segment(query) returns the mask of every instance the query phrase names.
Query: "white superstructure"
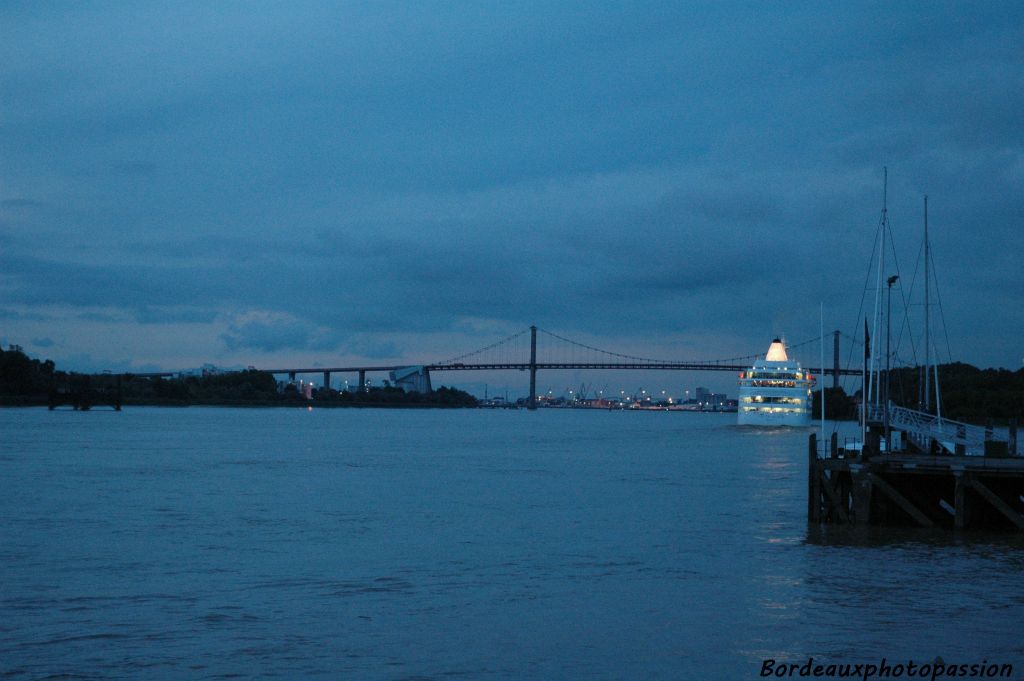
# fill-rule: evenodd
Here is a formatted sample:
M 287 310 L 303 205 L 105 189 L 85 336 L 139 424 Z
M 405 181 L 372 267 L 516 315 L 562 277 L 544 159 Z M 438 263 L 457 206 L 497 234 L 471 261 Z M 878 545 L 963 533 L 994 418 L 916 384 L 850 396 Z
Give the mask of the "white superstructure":
M 789 359 L 783 341 L 774 338 L 764 360 L 757 361 L 750 370 L 740 373 L 738 411 L 738 421 L 739 425 L 809 426 L 811 422 L 812 399 L 811 392 L 815 382 L 814 377 L 801 369 L 799 362 Z

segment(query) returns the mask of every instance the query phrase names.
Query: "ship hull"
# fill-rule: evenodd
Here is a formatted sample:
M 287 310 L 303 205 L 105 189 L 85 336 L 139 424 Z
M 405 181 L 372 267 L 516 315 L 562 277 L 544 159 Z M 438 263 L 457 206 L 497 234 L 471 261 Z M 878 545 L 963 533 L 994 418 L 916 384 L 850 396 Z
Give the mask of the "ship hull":
M 773 413 L 761 411 L 751 412 L 744 412 L 742 408 L 738 412 L 737 423 L 741 425 L 778 427 L 807 427 L 811 425 L 810 413 Z

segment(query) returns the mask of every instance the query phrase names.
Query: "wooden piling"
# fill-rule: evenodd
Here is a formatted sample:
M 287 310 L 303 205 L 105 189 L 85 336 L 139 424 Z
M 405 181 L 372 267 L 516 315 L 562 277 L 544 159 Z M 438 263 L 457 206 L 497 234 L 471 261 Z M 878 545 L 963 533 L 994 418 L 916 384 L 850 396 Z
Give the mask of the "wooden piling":
M 962 442 L 962 441 L 966 434 L 963 425 L 957 425 L 956 430 L 957 441 L 954 446 L 955 455 L 960 456 L 966 455 L 966 447 Z M 990 438 L 986 437 L 986 441 Z
M 862 444 L 861 457 L 862 461 L 866 462 L 880 453 L 880 446 L 881 436 L 879 432 L 872 428 L 867 431 L 864 443 Z
M 808 453 L 808 521 L 812 523 L 829 523 L 865 525 L 910 525 L 929 528 L 946 527 L 959 530 L 978 529 L 1009 529 L 1024 532 L 1024 457 L 948 456 L 905 453 L 873 453 L 870 444 L 864 448 L 867 460 L 856 451 L 839 450 L 836 458 L 817 459 L 812 438 Z
M 808 452 L 808 522 L 818 524 L 821 520 L 820 514 L 821 508 L 821 480 L 822 472 L 818 463 L 816 443 L 816 435 L 812 432 L 809 437 Z
M 119 374 L 114 376 L 97 375 L 99 385 L 93 382 L 91 375 L 71 374 L 64 377 L 63 383 L 53 382 L 48 397 L 48 409 L 53 410 L 59 406 L 69 405 L 76 411 L 89 411 L 95 406 L 110 406 L 116 411 L 120 411 L 122 407 L 122 384 L 123 376 Z M 110 386 L 110 380 L 114 380 L 114 385 Z
M 823 481 L 822 486 L 826 493 L 826 497 L 829 505 L 829 515 L 844 524 L 850 522 L 847 506 L 847 498 L 841 493 L 840 474 L 836 471 L 831 471 L 831 476 L 827 481 Z
M 873 486 L 869 477 L 870 471 L 865 469 L 865 464 L 859 464 L 855 470 L 851 470 L 852 484 L 850 490 L 850 503 L 853 515 L 853 523 L 860 526 L 866 526 L 870 524 L 872 519 L 871 507 L 873 496 Z
M 967 480 L 962 472 L 954 472 L 955 481 L 954 502 L 954 527 L 959 530 L 966 528 L 969 521 L 969 510 L 968 505 L 969 501 L 968 486 Z

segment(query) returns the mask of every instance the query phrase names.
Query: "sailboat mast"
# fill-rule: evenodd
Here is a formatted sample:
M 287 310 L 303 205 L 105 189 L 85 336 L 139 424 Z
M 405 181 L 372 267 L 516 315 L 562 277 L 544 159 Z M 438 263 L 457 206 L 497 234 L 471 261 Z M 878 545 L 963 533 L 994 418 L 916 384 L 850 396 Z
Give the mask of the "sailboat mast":
M 930 364 L 930 333 L 929 280 L 929 261 L 930 257 L 929 250 L 928 219 L 928 199 L 927 194 L 924 198 L 924 270 L 925 292 L 925 324 L 924 335 L 925 353 L 924 376 L 924 404 L 923 411 L 930 412 L 930 376 L 929 372 Z
M 877 349 L 877 340 L 879 336 L 879 311 L 884 272 L 886 233 L 888 228 L 887 219 L 887 167 L 884 167 L 883 194 L 883 203 L 879 233 L 879 255 L 875 302 L 872 325 L 871 354 L 869 376 L 868 399 L 876 405 L 879 405 L 881 390 L 880 392 L 879 360 Z

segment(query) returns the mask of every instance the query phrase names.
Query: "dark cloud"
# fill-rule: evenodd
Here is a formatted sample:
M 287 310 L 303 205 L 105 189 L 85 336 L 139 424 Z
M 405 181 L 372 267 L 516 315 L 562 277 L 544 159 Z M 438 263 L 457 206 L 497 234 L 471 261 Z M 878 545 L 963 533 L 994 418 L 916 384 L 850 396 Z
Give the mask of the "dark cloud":
M 125 322 L 125 316 L 121 315 L 101 312 L 84 312 L 76 315 L 74 318 L 82 321 L 106 324 L 121 323 Z
M 663 338 L 712 351 L 746 348 L 776 331 L 817 330 L 817 307 L 823 302 L 835 326 L 854 327 L 881 201 L 881 165 L 890 165 L 889 206 L 905 280 L 911 279 L 920 231 L 922 195 L 930 194 L 934 245 L 954 353 L 969 362 L 1010 365 L 1021 359 L 1012 339 L 1024 334 L 1024 290 L 1018 234 L 1023 212 L 1024 10 L 1011 4 L 843 5 L 824 12 L 813 3 L 751 8 L 717 4 L 565 7 L 545 3 L 487 7 L 378 5 L 248 10 L 202 5 L 119 8 L 22 6 L 0 20 L 0 95 L 8 104 L 0 140 L 6 198 L 0 231 L 0 289 L 12 324 L 63 309 L 59 323 L 188 324 L 222 340 L 208 359 L 239 351 L 353 353 L 367 357 L 419 353 L 410 339 L 516 329 L 530 323 L 642 348 Z
M 134 311 L 134 320 L 141 324 L 179 324 L 183 323 L 194 324 L 209 324 L 215 321 L 219 313 L 213 309 L 190 306 L 168 307 L 160 307 L 144 306 Z
M 42 205 L 42 203 L 33 199 L 23 198 L 12 198 L 8 199 L 0 200 L 0 207 L 5 208 L 13 208 L 17 209 L 24 208 L 34 208 Z
M 128 177 L 139 177 L 150 178 L 155 176 L 157 172 L 157 164 L 150 162 L 124 161 L 115 161 L 109 166 L 112 173 Z
M 0 308 L 0 319 L 31 321 L 54 321 L 55 318 L 51 315 L 41 313 L 32 311 L 23 311 L 6 308 Z
M 54 342 L 51 338 L 45 337 L 43 338 L 33 338 L 31 342 L 33 346 L 40 348 L 48 348 L 54 346 Z
M 231 321 L 226 332 L 220 337 L 229 350 L 242 350 L 253 349 L 265 352 L 274 352 L 284 350 L 312 350 L 333 351 L 338 348 L 339 339 L 333 338 L 327 330 L 320 328 L 305 320 L 299 319 L 287 314 L 256 311 L 240 315 Z
M 362 338 L 357 338 L 348 339 L 344 345 L 345 350 L 351 354 L 373 360 L 391 360 L 402 357 L 409 349 L 393 341 L 376 337 Z
M 247 238 L 240 236 L 210 235 L 177 238 L 162 237 L 143 241 L 129 241 L 121 247 L 129 254 L 136 257 L 141 256 L 163 261 L 183 260 L 192 263 L 211 263 L 226 264 L 243 262 L 257 259 L 271 264 L 287 257 L 307 256 L 318 252 L 310 243 L 301 244 L 294 241 L 281 239 L 274 241 Z
M 124 357 L 112 360 L 102 355 L 97 356 L 90 353 L 71 352 L 66 354 L 55 354 L 52 358 L 56 365 L 61 368 L 71 368 L 75 371 L 82 372 L 100 372 L 109 371 L 117 373 L 138 373 L 166 371 L 167 367 L 147 362 L 133 362 L 132 357 Z

